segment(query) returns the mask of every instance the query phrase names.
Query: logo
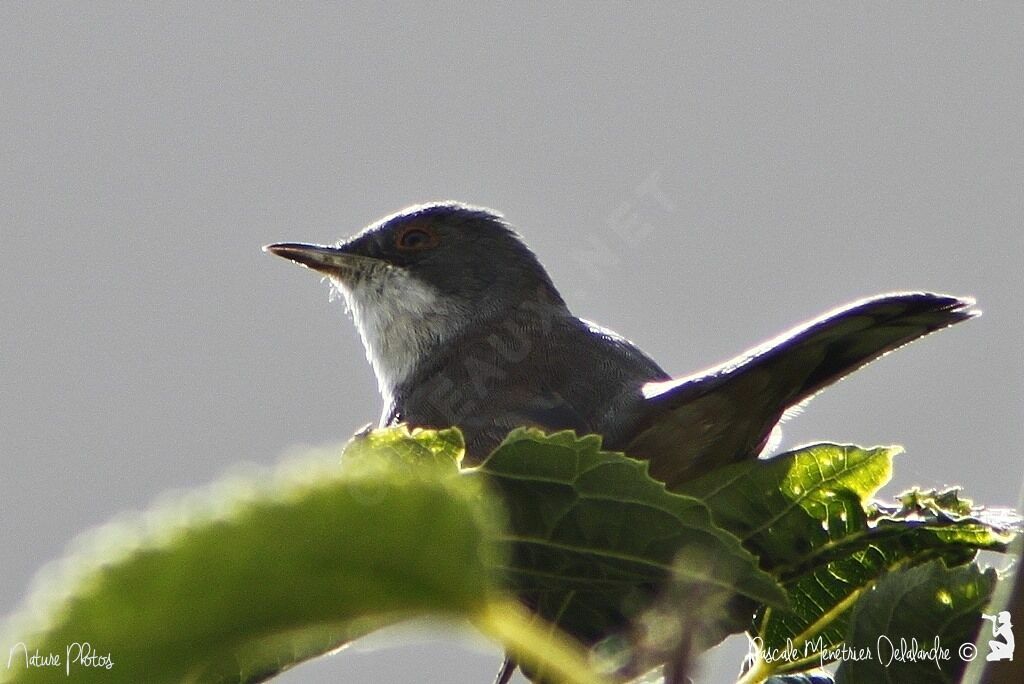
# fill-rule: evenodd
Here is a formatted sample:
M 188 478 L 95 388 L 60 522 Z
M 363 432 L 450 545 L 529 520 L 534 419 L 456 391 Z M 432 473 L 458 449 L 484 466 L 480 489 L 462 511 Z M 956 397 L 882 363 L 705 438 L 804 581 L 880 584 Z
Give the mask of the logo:
M 54 668 L 65 669 L 65 676 L 71 676 L 73 668 L 88 668 L 109 670 L 113 668 L 114 663 L 109 652 L 105 654 L 97 652 L 89 642 L 76 642 L 67 644 L 64 653 L 56 652 L 41 653 L 38 647 L 32 650 L 23 642 L 19 642 L 10 648 L 7 666 L 8 670 L 24 661 L 24 669 L 41 668 Z
M 1015 646 L 1015 641 L 1012 629 L 1011 616 L 1008 611 L 1002 611 L 995 615 L 983 614 L 981 617 L 992 622 L 992 639 L 988 641 L 989 652 L 985 660 L 990 661 L 1012 660 Z

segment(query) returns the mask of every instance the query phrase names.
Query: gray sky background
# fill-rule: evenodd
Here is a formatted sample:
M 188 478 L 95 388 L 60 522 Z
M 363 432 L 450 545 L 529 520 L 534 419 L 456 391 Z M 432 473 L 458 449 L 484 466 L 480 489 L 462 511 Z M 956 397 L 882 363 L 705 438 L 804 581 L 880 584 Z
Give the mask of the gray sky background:
M 699 7 L 517 4 L 501 8 L 464 4 L 429 10 L 416 3 L 370 10 L 315 4 L 93 4 L 0 3 L 0 549 L 0 612 L 15 608 L 40 564 L 60 556 L 75 534 L 124 510 L 143 509 L 165 491 L 207 483 L 240 461 L 273 463 L 291 446 L 341 441 L 380 412 L 376 386 L 353 327 L 316 278 L 259 250 L 276 240 L 331 241 L 412 202 L 449 198 L 495 207 L 521 228 L 575 311 L 634 339 L 669 371 L 681 375 L 717 363 L 811 316 L 858 297 L 891 290 L 924 289 L 976 296 L 985 316 L 899 351 L 824 393 L 786 427 L 784 446 L 820 439 L 906 445 L 893 488 L 961 483 L 982 503 L 1013 504 L 1022 476 L 1021 276 L 1024 137 L 1024 4 L 929 3 Z M 295 670 L 280 681 L 486 682 L 498 666 L 499 652 L 487 643 L 438 628 L 392 635 Z M 744 646 L 735 640 L 704 669 L 702 682 L 729 682 Z

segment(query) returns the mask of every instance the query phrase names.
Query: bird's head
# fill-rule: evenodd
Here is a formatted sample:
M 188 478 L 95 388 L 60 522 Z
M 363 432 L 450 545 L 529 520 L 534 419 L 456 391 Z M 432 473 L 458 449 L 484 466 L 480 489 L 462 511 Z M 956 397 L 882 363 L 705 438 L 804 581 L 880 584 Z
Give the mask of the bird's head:
M 411 207 L 374 223 L 356 235 L 333 245 L 282 243 L 267 245 L 264 250 L 298 263 L 328 277 L 344 297 L 362 337 L 383 392 L 408 377 L 421 356 L 470 326 L 498 320 L 525 300 L 561 308 L 564 303 L 536 256 L 500 215 L 488 210 L 456 203 L 435 203 Z

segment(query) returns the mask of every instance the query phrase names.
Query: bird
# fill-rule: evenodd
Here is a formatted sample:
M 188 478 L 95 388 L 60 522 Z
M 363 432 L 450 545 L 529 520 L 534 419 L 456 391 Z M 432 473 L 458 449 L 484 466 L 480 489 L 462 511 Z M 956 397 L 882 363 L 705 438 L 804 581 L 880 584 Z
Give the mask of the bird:
M 778 425 L 826 387 L 872 361 L 920 337 L 978 315 L 971 298 L 923 292 L 890 293 L 866 298 L 830 311 L 714 367 L 676 379 L 627 338 L 573 314 L 540 261 L 517 230 L 497 211 L 447 200 L 412 206 L 375 222 L 353 236 L 330 245 L 284 242 L 265 245 L 264 250 L 324 275 L 343 298 L 360 335 L 384 404 L 378 426 L 459 427 L 465 439 L 464 467 L 478 465 L 517 427 L 601 435 L 604 448 L 649 462 L 649 474 L 672 489 L 714 469 L 762 455 Z

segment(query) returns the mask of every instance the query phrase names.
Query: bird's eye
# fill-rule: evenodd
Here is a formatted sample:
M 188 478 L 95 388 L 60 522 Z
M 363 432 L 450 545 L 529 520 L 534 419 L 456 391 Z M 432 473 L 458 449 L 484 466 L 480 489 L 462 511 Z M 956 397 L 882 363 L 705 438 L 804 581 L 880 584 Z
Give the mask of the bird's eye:
M 405 250 L 424 250 L 434 247 L 438 244 L 439 239 L 435 232 L 419 227 L 409 227 L 399 233 L 396 237 L 395 241 L 398 248 Z

